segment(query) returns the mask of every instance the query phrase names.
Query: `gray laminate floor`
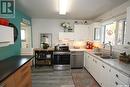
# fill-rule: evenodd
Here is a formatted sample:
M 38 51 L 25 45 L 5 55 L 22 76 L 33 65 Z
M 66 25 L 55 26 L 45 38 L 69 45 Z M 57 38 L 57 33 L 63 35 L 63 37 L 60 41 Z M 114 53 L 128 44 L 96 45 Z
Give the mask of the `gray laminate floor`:
M 37 68 L 33 68 L 32 75 L 32 87 L 100 87 L 92 77 L 86 70 L 82 69 L 78 69 L 62 71 L 55 71 L 50 67 L 41 67 Z
M 32 76 L 32 87 L 75 87 L 72 79 L 71 71 L 70 70 L 62 71 L 55 71 L 51 68 L 43 67 L 39 67 L 41 68 L 33 69 Z

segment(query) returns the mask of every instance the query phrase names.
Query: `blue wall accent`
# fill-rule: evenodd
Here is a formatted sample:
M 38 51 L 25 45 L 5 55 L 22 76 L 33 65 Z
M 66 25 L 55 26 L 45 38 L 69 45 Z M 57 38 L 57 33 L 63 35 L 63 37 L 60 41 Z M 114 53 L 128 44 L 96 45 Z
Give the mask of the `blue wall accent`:
M 21 26 L 20 23 L 22 22 L 22 18 L 24 18 L 30 21 L 31 24 L 31 18 L 25 15 L 21 12 L 17 10 L 15 16 L 15 18 L 11 18 L 9 19 L 10 23 L 12 23 L 17 27 L 18 31 L 18 37 L 16 41 L 13 45 L 6 46 L 4 47 L 0 47 L 0 60 L 6 59 L 7 58 L 11 56 L 18 55 L 20 54 L 21 46 L 21 40 L 20 29 L 21 31 L 20 26 Z

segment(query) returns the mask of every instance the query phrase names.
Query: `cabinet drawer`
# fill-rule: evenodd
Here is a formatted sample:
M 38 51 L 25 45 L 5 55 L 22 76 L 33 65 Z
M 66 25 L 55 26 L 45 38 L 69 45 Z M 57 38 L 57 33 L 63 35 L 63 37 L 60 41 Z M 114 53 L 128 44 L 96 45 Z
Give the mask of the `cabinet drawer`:
M 118 79 L 123 82 L 127 84 L 129 83 L 129 78 L 118 71 L 114 69 L 112 69 L 112 74 L 113 72 L 112 76 L 113 75 L 112 77 Z
M 112 84 L 113 86 L 114 87 L 129 87 L 129 85 L 119 80 L 120 79 L 115 78 Z

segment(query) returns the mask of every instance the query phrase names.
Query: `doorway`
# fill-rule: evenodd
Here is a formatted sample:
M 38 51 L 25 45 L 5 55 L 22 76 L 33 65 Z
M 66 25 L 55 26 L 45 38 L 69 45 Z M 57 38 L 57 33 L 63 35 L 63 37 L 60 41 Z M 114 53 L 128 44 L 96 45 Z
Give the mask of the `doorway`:
M 21 22 L 21 48 L 32 48 L 31 41 L 31 26 L 27 24 Z

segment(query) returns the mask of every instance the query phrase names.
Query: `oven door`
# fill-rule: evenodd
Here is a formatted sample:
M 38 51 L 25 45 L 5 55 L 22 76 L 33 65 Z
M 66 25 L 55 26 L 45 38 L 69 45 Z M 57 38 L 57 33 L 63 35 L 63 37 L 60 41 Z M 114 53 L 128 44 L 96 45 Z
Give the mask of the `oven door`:
M 55 54 L 54 52 L 53 59 L 54 69 L 57 70 L 63 70 L 70 69 L 70 53 L 57 53 Z

